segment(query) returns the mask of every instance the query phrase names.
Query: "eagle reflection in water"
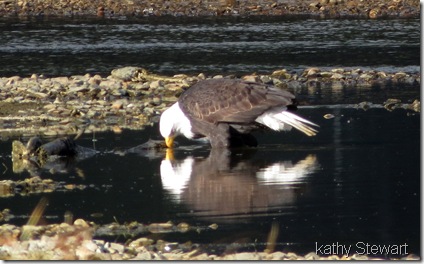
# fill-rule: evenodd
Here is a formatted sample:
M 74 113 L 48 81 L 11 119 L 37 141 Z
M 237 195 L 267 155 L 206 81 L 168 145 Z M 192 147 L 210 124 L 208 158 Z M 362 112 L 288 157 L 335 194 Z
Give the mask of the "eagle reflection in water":
M 292 205 L 296 200 L 299 194 L 303 192 L 307 183 L 306 178 L 312 173 L 317 170 L 319 166 L 316 156 L 312 154 L 305 154 L 304 158 L 292 163 L 291 158 L 274 162 L 257 159 L 253 159 L 254 151 L 236 153 L 226 150 L 212 148 L 208 158 L 196 158 L 189 156 L 181 160 L 163 159 L 160 168 L 161 177 L 163 188 L 171 194 L 172 198 L 187 206 L 193 214 L 199 216 L 216 217 L 222 220 L 241 216 L 246 217 L 261 214 L 276 209 Z

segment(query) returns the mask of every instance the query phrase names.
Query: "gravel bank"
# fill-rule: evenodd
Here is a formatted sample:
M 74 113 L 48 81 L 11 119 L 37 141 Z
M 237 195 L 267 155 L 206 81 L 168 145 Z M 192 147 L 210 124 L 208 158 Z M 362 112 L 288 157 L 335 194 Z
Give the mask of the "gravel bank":
M 5 17 L 81 17 L 124 18 L 152 16 L 186 16 L 190 17 L 203 16 L 237 16 L 266 15 L 301 15 L 337 18 L 345 17 L 378 18 L 409 18 L 413 17 L 418 18 L 420 14 L 420 6 L 419 1 L 415 0 L 316 0 L 265 0 L 257 1 L 249 0 L 245 1 L 229 0 L 191 0 L 169 1 L 121 0 L 116 1 L 102 0 L 87 1 L 79 0 L 60 0 L 56 1 L 48 0 L 0 0 L 0 16 Z
M 190 86 L 200 80 L 210 78 L 235 77 L 233 76 L 206 76 L 201 73 L 194 76 L 181 75 L 169 76 L 160 76 L 136 67 L 127 67 L 113 70 L 110 76 L 104 77 L 97 75 L 92 76 L 88 74 L 75 76 L 49 78 L 34 74 L 30 77 L 23 77 L 17 76 L 0 78 L 0 136 L 6 137 L 13 136 L 28 136 L 37 135 L 52 136 L 77 134 L 83 127 L 88 134 L 94 131 L 106 131 L 111 130 L 118 132 L 122 129 L 139 129 L 156 121 L 163 110 L 178 99 L 179 95 Z M 240 77 L 246 80 L 262 82 L 286 89 L 296 94 L 302 90 L 313 92 L 317 87 L 326 88 L 337 91 L 344 88 L 367 89 L 374 87 L 386 88 L 399 84 L 420 87 L 420 73 L 408 74 L 403 72 L 393 73 L 378 72 L 373 70 L 366 71 L 359 69 L 352 70 L 339 68 L 324 71 L 317 68 L 307 68 L 300 74 L 291 73 L 283 69 L 266 75 L 248 75 Z M 419 112 L 419 102 L 412 105 L 403 106 Z
M 82 219 L 78 219 L 71 223 L 64 223 L 41 226 L 27 225 L 20 227 L 7 224 L 0 226 L 0 259 L 9 260 L 134 260 L 383 260 L 383 258 L 358 254 L 347 255 L 328 255 L 322 256 L 313 252 L 303 255 L 299 255 L 292 252 L 245 252 L 219 255 L 209 254 L 198 245 L 189 243 L 180 244 L 161 240 L 155 240 L 145 237 L 129 239 L 126 244 L 105 241 L 100 239 L 93 239 L 93 231 L 101 229 L 115 230 L 119 228 L 130 230 L 141 226 L 137 222 L 124 226 L 113 224 L 102 226 L 97 226 Z M 143 227 L 149 232 L 165 232 L 174 227 L 178 229 L 188 224 L 181 223 L 176 226 L 171 223 L 154 223 Z M 420 258 L 413 254 L 390 258 L 394 260 L 419 260 Z M 187 232 L 182 229 L 177 232 Z

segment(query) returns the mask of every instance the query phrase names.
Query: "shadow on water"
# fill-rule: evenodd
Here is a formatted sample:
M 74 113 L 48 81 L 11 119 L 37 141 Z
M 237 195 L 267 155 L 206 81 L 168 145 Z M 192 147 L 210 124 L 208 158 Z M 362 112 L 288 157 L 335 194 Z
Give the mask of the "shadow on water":
M 48 193 L 17 194 L 0 199 L 0 208 L 9 208 L 15 217 L 9 223 L 23 224 L 42 195 L 50 200 L 44 216 L 45 223 L 62 222 L 65 211 L 71 211 L 75 218 L 82 218 L 104 224 L 117 221 L 121 223 L 135 221 L 146 223 L 171 221 L 175 223 L 186 222 L 192 225 L 207 226 L 216 222 L 218 229 L 199 232 L 161 234 L 158 238 L 172 241 L 205 243 L 212 252 L 228 252 L 240 250 L 262 250 L 266 247 L 271 226 L 278 226 L 277 250 L 305 253 L 315 251 L 315 242 L 322 244 L 336 242 L 353 245 L 359 242 L 374 244 L 408 244 L 408 253 L 420 254 L 420 186 L 420 127 L 419 114 L 400 109 L 390 112 L 381 108 L 373 108 L 366 111 L 360 109 L 320 107 L 299 109 L 301 115 L 320 124 L 320 133 L 314 137 L 306 137 L 299 132 L 257 134 L 260 145 L 257 149 L 230 151 L 210 150 L 208 146 L 180 139 L 180 146 L 174 150 L 174 160 L 165 159 L 166 151 L 126 153 L 121 150 L 133 148 L 151 138 L 158 139 L 157 125 L 138 131 L 123 131 L 121 135 L 110 132 L 96 134 L 95 146 L 92 135 L 84 135 L 77 143 L 82 146 L 95 148 L 100 153 L 73 163 L 67 163 L 68 167 L 59 169 L 45 168 L 36 172 L 39 176 L 68 184 L 83 184 L 86 188 L 56 191 Z M 10 150 L 10 142 L 2 142 L 2 162 L 9 170 L 1 172 L 3 180 L 29 177 L 27 171 L 13 173 L 11 161 L 7 156 Z M 336 117 L 324 120 L 323 115 L 329 113 Z

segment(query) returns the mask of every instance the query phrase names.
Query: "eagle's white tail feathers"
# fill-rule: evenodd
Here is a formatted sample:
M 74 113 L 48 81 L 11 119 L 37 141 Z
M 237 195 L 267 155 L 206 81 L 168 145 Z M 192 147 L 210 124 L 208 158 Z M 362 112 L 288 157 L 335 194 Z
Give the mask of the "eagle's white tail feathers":
M 315 126 L 319 126 L 305 119 L 285 110 L 279 111 L 269 111 L 263 114 L 256 119 L 256 121 L 265 125 L 274 130 L 278 131 L 285 130 L 289 130 L 293 127 L 304 133 L 309 136 L 314 136 L 318 131 L 309 125 Z

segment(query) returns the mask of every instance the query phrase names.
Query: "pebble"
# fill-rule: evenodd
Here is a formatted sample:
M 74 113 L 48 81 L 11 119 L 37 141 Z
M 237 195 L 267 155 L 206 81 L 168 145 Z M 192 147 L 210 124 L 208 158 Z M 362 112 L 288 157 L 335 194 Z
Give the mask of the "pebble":
M 339 73 L 335 73 L 331 75 L 331 79 L 340 79 L 344 78 L 344 75 Z
M 144 246 L 148 246 L 153 244 L 154 242 L 154 240 L 144 237 L 137 239 L 133 241 L 129 244 L 129 247 L 138 248 L 136 247 Z
M 367 73 L 364 73 L 360 75 L 359 78 L 364 79 L 371 79 L 373 76 L 372 75 Z
M 259 81 L 259 77 L 255 75 L 247 75 L 249 76 L 244 76 L 242 79 L 249 82 L 257 82 Z
M 126 67 L 113 70 L 109 76 L 103 77 L 98 75 L 90 76 L 89 74 L 49 78 L 37 74 L 24 78 L 19 76 L 5 77 L 0 77 L 0 94 L 1 104 L 12 104 L 0 107 L 3 112 L 6 106 L 11 108 L 10 112 L 12 118 L 16 118 L 16 122 L 0 122 L 0 137 L 4 131 L 13 131 L 18 134 L 26 134 L 37 133 L 47 135 L 64 135 L 76 133 L 74 128 L 86 123 L 96 121 L 96 126 L 92 126 L 92 130 L 99 131 L 111 130 L 115 125 L 123 129 L 139 129 L 146 125 L 150 125 L 164 109 L 177 100 L 183 90 L 200 80 L 210 78 L 223 78 L 223 75 L 207 76 L 202 73 L 191 76 L 177 74 L 171 77 L 147 73 L 141 67 Z M 275 70 L 269 75 L 248 75 L 240 77 L 247 81 L 270 83 L 282 88 L 297 90 L 306 88 L 311 92 L 316 92 L 319 87 L 329 87 L 333 89 L 366 88 L 375 86 L 388 87 L 399 84 L 420 86 L 420 73 L 388 73 L 380 71 L 338 68 L 325 70 L 315 67 L 304 69 L 302 76 L 288 73 L 286 69 Z M 415 110 L 419 109 L 419 99 L 416 103 L 408 105 L 408 109 Z M 24 109 L 25 104 L 35 104 L 31 107 Z
M 111 106 L 112 109 L 121 109 L 125 106 L 123 105 L 128 103 L 127 100 L 118 100 L 114 102 L 113 102 Z
M 346 71 L 342 68 L 335 68 L 330 70 L 332 71 L 330 72 L 337 73 L 341 74 L 345 72 Z
M 317 77 L 317 75 L 320 71 L 320 69 L 318 68 L 308 68 L 310 69 L 306 69 L 304 72 L 304 76 L 309 77 Z
M 150 87 L 148 88 L 152 89 L 156 89 L 163 86 L 163 81 L 157 80 L 158 81 L 153 81 L 150 83 Z
M 119 253 L 123 253 L 125 248 L 124 245 L 123 245 L 116 243 L 110 243 L 109 245 L 109 249 Z
M 273 80 L 272 79 L 270 76 L 269 76 L 264 75 L 260 76 L 261 83 L 262 81 L 263 83 L 268 84 L 272 83 Z
M 190 225 L 186 223 L 181 223 L 177 225 L 178 230 L 181 232 L 185 232 L 189 231 L 190 227 Z
M 319 260 L 320 258 L 316 253 L 312 252 L 311 252 L 307 254 L 306 253 L 305 258 L 307 260 Z
M 234 260 L 240 260 L 244 261 L 251 260 L 259 260 L 261 259 L 259 255 L 257 253 L 245 252 L 241 252 L 243 253 L 238 253 L 234 255 Z
M 333 119 L 335 116 L 332 114 L 325 114 L 323 117 L 326 119 Z
M 24 0 L 11 1 L 7 0 L 0 0 L 0 17 L 34 17 L 38 18 L 42 16 L 63 17 L 91 17 L 96 16 L 103 19 L 126 19 L 136 17 L 164 16 L 173 17 L 225 16 L 284 15 L 303 15 L 319 17 L 375 18 L 386 17 L 413 17 L 418 18 L 420 14 L 420 8 L 419 1 L 413 0 L 392 1 L 378 0 L 373 1 L 353 0 L 322 0 L 308 1 L 304 0 L 294 1 L 255 1 L 251 0 L 241 1 L 201 1 L 197 0 L 179 1 L 170 1 L 166 2 L 154 0 L 150 1 L 127 1 L 123 2 L 109 1 L 98 2 L 94 1 L 59 0 L 46 4 L 40 1 Z
M 285 253 L 281 252 L 277 252 L 279 251 L 275 252 L 271 254 L 272 256 L 272 260 L 280 260 L 285 259 L 283 258 L 287 255 Z
M 25 225 L 21 227 L 5 224 L 0 227 L 0 232 L 8 242 L 3 244 L 0 253 L 0 257 L 8 259 L 28 259 L 32 256 L 37 256 L 37 260 L 49 259 L 62 260 L 66 259 L 71 260 L 187 260 L 241 260 L 245 261 L 262 260 L 375 260 L 382 259 L 370 256 L 357 254 L 346 257 L 347 256 L 327 255 L 321 256 L 313 252 L 302 255 L 291 252 L 281 252 L 279 251 L 271 253 L 261 252 L 241 252 L 230 254 L 231 253 L 217 255 L 204 252 L 200 247 L 196 249 L 184 250 L 184 244 L 172 243 L 161 240 L 154 241 L 148 238 L 139 238 L 132 241 L 127 245 L 122 243 L 112 242 L 97 239 L 93 239 L 93 229 L 76 225 L 71 225 L 63 223 L 39 226 L 35 226 Z M 419 260 L 419 257 L 413 254 L 402 257 L 402 260 Z M 165 252 L 158 250 L 163 245 L 171 245 L 169 251 Z M 22 241 L 18 236 L 23 233 L 27 234 Z
M 145 252 L 141 252 L 139 253 L 133 258 L 130 260 L 152 260 L 152 256 L 150 252 L 146 251 Z
M 88 223 L 84 220 L 82 219 L 77 219 L 74 221 L 74 225 L 84 227 L 89 227 Z
M 131 81 L 134 76 L 136 76 L 138 72 L 142 71 L 142 69 L 138 67 L 127 66 L 129 67 L 125 67 L 112 70 L 111 75 L 114 78 L 119 79 L 123 81 Z

